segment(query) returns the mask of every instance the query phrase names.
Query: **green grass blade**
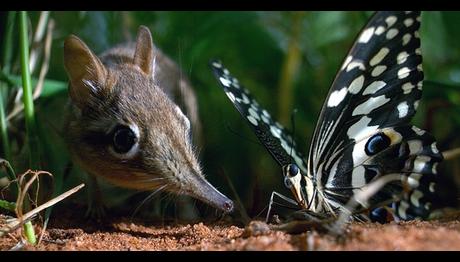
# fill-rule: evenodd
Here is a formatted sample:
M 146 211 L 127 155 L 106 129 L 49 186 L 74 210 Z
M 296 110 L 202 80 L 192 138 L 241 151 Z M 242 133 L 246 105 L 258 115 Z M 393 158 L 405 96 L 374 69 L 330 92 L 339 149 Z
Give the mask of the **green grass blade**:
M 34 229 L 32 224 L 31 221 L 28 221 L 28 222 L 24 224 L 24 233 L 27 239 L 30 244 L 34 245 L 38 242 L 37 241 Z
M 2 55 L 2 68 L 1 72 L 4 74 L 8 74 L 10 73 L 12 53 L 13 53 L 12 48 L 12 37 L 14 25 L 14 21 L 17 13 L 11 10 L 8 14 L 6 27 L 3 44 Z M 5 85 L 0 83 L 0 128 L 2 143 L 3 157 L 7 159 L 7 160 L 11 160 L 11 153 L 9 139 L 8 134 L 6 117 L 5 106 L 4 104 L 8 96 L 8 90 Z
M 2 58 L 2 71 L 6 73 L 10 72 L 12 56 L 13 52 L 13 41 L 14 23 L 16 16 L 16 12 L 11 10 L 8 14 L 6 27 L 3 44 L 2 53 L 3 57 Z
M 19 186 L 17 181 L 14 180 L 16 180 L 16 176 L 15 172 L 9 162 L 10 161 L 8 161 L 4 159 L 0 159 L 0 166 L 4 166 L 6 168 L 6 172 L 9 180 L 11 181 L 15 181 L 14 184 L 15 186 L 12 190 L 14 196 L 17 196 L 17 194 L 19 190 Z
M 39 155 L 38 142 L 36 138 L 36 124 L 32 91 L 32 86 L 30 73 L 29 66 L 29 46 L 27 24 L 27 13 L 24 11 L 20 11 L 19 16 L 20 38 L 20 56 L 21 68 L 23 91 L 24 114 L 26 123 L 26 129 L 28 141 L 29 149 L 29 155 L 30 167 L 34 169 L 38 169 L 39 159 Z
M 30 167 L 37 169 L 39 164 L 39 155 L 38 142 L 36 138 L 36 127 L 32 87 L 29 65 L 29 46 L 27 24 L 27 13 L 24 11 L 20 11 L 19 16 L 20 38 L 20 56 L 23 91 L 24 112 L 26 123 L 26 129 L 29 147 L 29 155 Z M 24 225 L 24 232 L 27 240 L 32 245 L 36 244 L 36 236 L 31 222 L 29 222 Z
M 4 100 L 3 93 L 5 92 L 0 92 L 0 123 L 1 141 L 3 153 L 3 157 L 9 160 L 11 160 L 11 153 L 9 143 L 9 138 L 8 134 L 6 116 L 4 104 Z

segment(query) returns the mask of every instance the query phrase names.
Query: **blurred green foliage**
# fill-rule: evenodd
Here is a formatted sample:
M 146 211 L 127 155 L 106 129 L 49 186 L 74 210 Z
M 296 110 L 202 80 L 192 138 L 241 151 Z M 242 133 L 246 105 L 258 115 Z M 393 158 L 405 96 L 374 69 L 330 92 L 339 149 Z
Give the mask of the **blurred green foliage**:
M 117 43 L 134 39 L 138 25 L 146 25 L 151 29 L 155 44 L 176 61 L 191 80 L 198 95 L 201 120 L 203 124 L 204 140 L 201 151 L 202 164 L 209 180 L 223 192 L 233 198 L 223 174 L 229 177 L 249 214 L 256 215 L 267 205 L 270 194 L 274 190 L 289 196 L 289 192 L 283 186 L 280 169 L 261 145 L 227 98 L 210 71 L 208 64 L 210 59 L 219 58 L 222 62 L 276 119 L 287 119 L 291 117 L 277 115 L 281 106 L 299 110 L 295 117 L 295 136 L 301 151 L 306 152 L 324 99 L 339 67 L 360 30 L 373 12 L 312 12 L 308 11 L 302 12 L 300 38 L 291 39 L 291 30 L 294 12 L 183 12 L 51 12 L 50 18 L 55 20 L 55 27 L 49 72 L 47 78 L 49 82 L 37 105 L 42 131 L 48 135 L 46 145 L 49 163 L 45 167 L 57 174 L 62 174 L 67 160 L 64 147 L 57 131 L 62 125 L 63 110 L 67 99 L 67 89 L 61 84 L 67 80 L 63 65 L 63 39 L 72 33 L 85 41 L 97 54 Z M 414 122 L 419 126 L 427 128 L 435 134 L 443 150 L 459 146 L 459 140 L 456 135 L 460 128 L 460 12 L 423 12 L 421 36 L 424 61 L 425 79 L 432 82 L 425 85 L 423 98 Z M 301 63 L 292 80 L 292 104 L 280 105 L 278 93 L 282 66 L 285 61 L 290 39 L 299 43 Z M 37 22 L 39 12 L 30 12 L 32 25 Z M 290 121 L 283 121 L 284 126 L 291 127 Z

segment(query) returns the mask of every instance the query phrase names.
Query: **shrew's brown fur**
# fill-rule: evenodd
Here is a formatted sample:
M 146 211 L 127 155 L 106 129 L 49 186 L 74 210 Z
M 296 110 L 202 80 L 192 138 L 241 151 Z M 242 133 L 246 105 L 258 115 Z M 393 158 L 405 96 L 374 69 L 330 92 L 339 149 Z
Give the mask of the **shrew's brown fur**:
M 66 122 L 67 143 L 74 160 L 91 175 L 101 177 L 114 184 L 122 187 L 149 191 L 161 187 L 170 192 L 189 195 L 199 199 L 225 211 L 231 211 L 233 203 L 206 181 L 201 170 L 191 139 L 191 126 L 195 126 L 194 133 L 200 132 L 195 94 L 177 66 L 153 45 L 150 32 L 146 27 L 140 26 L 136 43 L 116 47 L 107 51 L 99 58 L 77 37 L 72 35 L 67 38 L 64 45 L 64 53 L 65 67 L 70 80 L 69 89 L 72 105 L 72 109 Z M 112 130 L 119 125 L 129 127 L 136 136 L 136 145 L 129 153 L 121 154 L 114 151 L 113 146 Z

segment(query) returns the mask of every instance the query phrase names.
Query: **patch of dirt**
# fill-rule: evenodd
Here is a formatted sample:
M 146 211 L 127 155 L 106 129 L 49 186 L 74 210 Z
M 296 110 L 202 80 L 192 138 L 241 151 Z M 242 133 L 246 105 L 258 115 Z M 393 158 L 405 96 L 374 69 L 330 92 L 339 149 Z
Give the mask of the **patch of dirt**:
M 138 222 L 134 222 L 125 218 L 119 218 L 103 225 L 89 222 L 79 216 L 74 215 L 62 217 L 58 220 L 54 219 L 46 231 L 40 246 L 24 246 L 23 250 L 188 250 L 192 251 L 201 250 L 460 250 L 460 221 L 456 218 L 442 220 L 428 221 L 395 222 L 383 225 L 376 223 L 351 223 L 343 239 L 339 240 L 329 235 L 312 231 L 294 235 L 272 230 L 264 222 L 253 222 L 245 228 L 227 224 L 223 222 L 189 224 L 181 225 L 154 225 Z M 0 250 L 9 250 L 18 243 L 19 231 L 0 238 Z

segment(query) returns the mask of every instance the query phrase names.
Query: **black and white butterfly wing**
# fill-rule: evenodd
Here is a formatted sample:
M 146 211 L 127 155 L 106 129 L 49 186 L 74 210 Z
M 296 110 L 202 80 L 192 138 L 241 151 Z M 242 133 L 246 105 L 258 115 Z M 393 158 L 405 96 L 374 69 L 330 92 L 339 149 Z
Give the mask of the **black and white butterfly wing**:
M 325 200 L 336 207 L 343 203 L 355 192 L 374 179 L 390 173 L 401 173 L 410 177 L 412 173 L 419 174 L 412 177 L 416 180 L 406 202 L 402 203 L 405 207 L 397 211 L 403 219 L 408 218 L 408 207 L 413 205 L 416 210 L 425 208 L 419 200 L 424 197 L 425 192 L 429 192 L 429 188 L 420 189 L 422 179 L 432 181 L 435 172 L 435 163 L 441 161 L 442 157 L 437 150 L 432 136 L 408 124 L 415 113 L 421 96 L 423 76 L 419 33 L 420 23 L 420 12 L 403 12 L 383 11 L 375 14 L 361 32 L 347 56 L 334 81 L 322 109 L 310 148 L 307 165 L 309 173 L 313 175 L 314 179 L 324 187 L 323 199 L 314 199 L 313 209 L 320 209 Z M 376 194 L 371 200 L 371 205 L 386 199 L 391 199 L 391 195 L 402 191 L 400 186 L 390 186 Z
M 420 27 L 420 12 L 384 12 L 376 13 L 359 35 L 339 71 L 323 106 L 312 141 L 307 161 L 307 170 L 287 131 L 271 119 L 266 111 L 260 108 L 249 92 L 240 85 L 219 62 L 212 62 L 214 73 L 224 88 L 227 95 L 242 115 L 250 124 L 258 137 L 278 163 L 283 166 L 292 162 L 291 155 L 306 177 L 303 181 L 312 180 L 315 185 L 313 194 L 304 194 L 313 197 L 307 200 L 309 209 L 314 212 L 322 212 L 341 207 L 359 190 L 372 181 L 389 174 L 400 174 L 407 180 L 408 188 L 403 188 L 403 183 L 392 183 L 381 190 L 368 201 L 367 205 L 374 207 L 403 195 L 402 200 L 396 203 L 396 212 L 403 220 L 418 216 L 426 217 L 430 208 L 429 198 L 435 192 L 436 165 L 443 159 L 431 135 L 409 124 L 416 111 L 421 95 L 423 77 L 421 52 L 418 31 Z
M 252 128 L 258 138 L 281 167 L 294 162 L 306 173 L 306 165 L 304 161 L 304 157 L 301 151 L 296 150 L 296 145 L 289 131 L 280 124 L 272 119 L 271 115 L 264 109 L 260 107 L 258 103 L 244 86 L 240 84 L 238 80 L 232 76 L 228 70 L 218 61 L 211 61 L 211 66 L 214 74 L 222 86 L 227 96 L 240 113 L 247 121 Z

